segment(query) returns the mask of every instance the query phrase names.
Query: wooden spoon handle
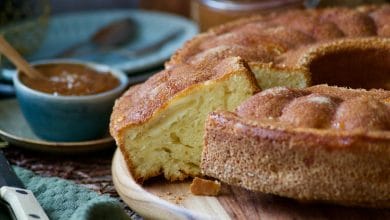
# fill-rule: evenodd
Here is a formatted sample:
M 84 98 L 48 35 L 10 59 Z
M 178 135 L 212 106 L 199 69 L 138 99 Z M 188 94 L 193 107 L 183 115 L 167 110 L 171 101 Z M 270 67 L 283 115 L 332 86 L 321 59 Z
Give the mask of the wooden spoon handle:
M 32 67 L 29 64 L 16 50 L 12 47 L 2 35 L 0 35 L 0 53 L 1 53 L 5 56 L 20 70 L 32 78 L 45 78 L 42 74 Z

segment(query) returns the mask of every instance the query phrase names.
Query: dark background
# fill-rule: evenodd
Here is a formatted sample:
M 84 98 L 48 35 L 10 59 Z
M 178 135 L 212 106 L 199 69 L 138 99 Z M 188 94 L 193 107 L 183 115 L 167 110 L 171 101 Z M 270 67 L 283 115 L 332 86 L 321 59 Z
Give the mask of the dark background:
M 50 0 L 51 9 L 52 13 L 57 13 L 73 11 L 80 11 L 101 9 L 116 8 L 133 8 L 138 6 L 138 0 Z M 162 0 L 160 1 L 164 1 L 166 0 Z

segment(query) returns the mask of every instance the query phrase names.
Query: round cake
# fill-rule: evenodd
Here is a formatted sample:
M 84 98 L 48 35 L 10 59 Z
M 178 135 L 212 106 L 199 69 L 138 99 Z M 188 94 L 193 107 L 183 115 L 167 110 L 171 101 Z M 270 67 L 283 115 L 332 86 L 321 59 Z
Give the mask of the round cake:
M 121 151 L 134 178 L 140 183 L 152 177 L 162 175 L 167 179 L 173 181 L 201 175 L 200 165 L 202 152 L 204 147 L 205 121 L 211 111 L 222 110 L 231 111 L 260 90 L 281 86 L 292 88 L 305 88 L 313 85 L 326 83 L 336 86 L 368 89 L 375 88 L 390 89 L 390 6 L 386 4 L 381 6 L 363 6 L 355 9 L 343 8 L 331 8 L 315 10 L 298 10 L 253 17 L 227 24 L 196 36 L 175 53 L 162 72 L 158 73 L 143 83 L 132 87 L 120 98 L 116 101 L 111 118 L 110 131 Z M 304 197 L 308 199 L 322 199 L 318 197 Z M 384 142 L 389 146 L 390 140 Z M 389 180 L 383 179 L 387 185 Z M 236 179 L 236 183 L 242 180 Z

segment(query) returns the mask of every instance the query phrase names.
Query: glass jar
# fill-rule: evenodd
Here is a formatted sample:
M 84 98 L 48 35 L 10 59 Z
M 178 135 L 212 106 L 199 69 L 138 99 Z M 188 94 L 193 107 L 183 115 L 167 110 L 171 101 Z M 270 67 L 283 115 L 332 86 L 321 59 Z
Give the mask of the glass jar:
M 197 22 L 199 26 L 201 31 L 205 31 L 211 27 L 248 15 L 255 14 L 264 13 L 272 11 L 303 7 L 303 0 L 193 0 L 191 6 L 191 17 Z

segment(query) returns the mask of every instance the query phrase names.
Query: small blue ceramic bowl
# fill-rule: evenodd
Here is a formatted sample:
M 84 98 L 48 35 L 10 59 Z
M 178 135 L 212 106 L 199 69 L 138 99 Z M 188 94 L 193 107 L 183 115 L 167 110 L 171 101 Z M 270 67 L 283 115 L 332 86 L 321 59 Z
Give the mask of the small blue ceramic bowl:
M 98 72 L 111 72 L 120 81 L 120 85 L 111 90 L 93 95 L 75 96 L 68 96 L 54 95 L 31 89 L 22 83 L 19 76 L 20 72 L 14 75 L 13 80 L 17 98 L 24 116 L 32 129 L 36 135 L 43 139 L 60 142 L 85 141 L 100 138 L 106 133 L 108 129 L 109 119 L 115 99 L 122 93 L 127 86 L 128 82 L 127 76 L 121 71 L 103 65 L 87 62 L 68 60 L 50 60 L 46 61 L 41 61 L 33 64 L 33 66 L 45 64 L 76 64 L 85 65 Z

